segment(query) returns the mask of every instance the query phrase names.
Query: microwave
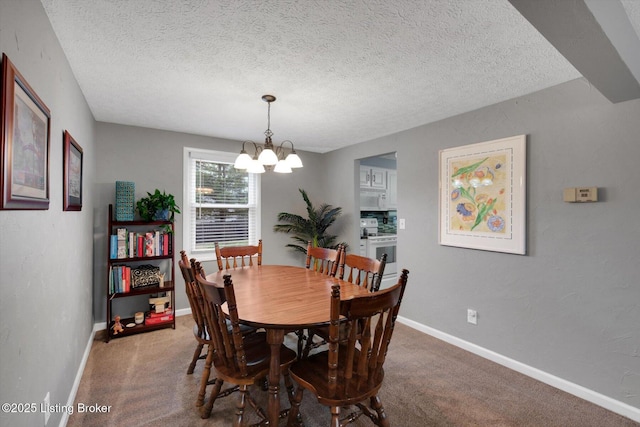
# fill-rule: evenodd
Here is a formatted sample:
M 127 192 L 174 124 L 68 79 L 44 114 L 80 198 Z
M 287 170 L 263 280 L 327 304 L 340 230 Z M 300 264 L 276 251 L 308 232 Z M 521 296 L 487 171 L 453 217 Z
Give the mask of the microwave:
M 382 191 L 360 191 L 360 210 L 376 211 L 374 210 L 388 211 L 387 196 L 386 192 Z

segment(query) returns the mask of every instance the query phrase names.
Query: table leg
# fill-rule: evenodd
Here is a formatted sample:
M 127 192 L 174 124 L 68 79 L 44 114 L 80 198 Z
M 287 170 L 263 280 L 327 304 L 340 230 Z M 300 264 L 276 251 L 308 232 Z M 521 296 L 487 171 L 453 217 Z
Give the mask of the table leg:
M 280 405 L 279 396 L 279 389 L 281 372 L 280 369 L 280 350 L 284 340 L 284 330 L 280 329 L 272 329 L 270 328 L 266 330 L 267 336 L 267 341 L 270 346 L 271 351 L 270 366 L 268 378 L 269 386 L 268 414 L 270 427 L 277 426 L 279 422 Z

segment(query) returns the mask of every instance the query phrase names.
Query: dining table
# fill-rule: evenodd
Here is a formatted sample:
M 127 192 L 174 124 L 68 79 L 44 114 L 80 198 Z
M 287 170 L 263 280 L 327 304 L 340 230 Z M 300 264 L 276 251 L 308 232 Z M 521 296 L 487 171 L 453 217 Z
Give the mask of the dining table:
M 365 295 L 369 293 L 367 289 L 343 280 L 302 267 L 283 265 L 261 265 L 221 270 L 207 275 L 207 280 L 223 287 L 224 276 L 229 274 L 233 283 L 240 322 L 253 327 L 265 329 L 271 356 L 268 377 L 268 418 L 270 426 L 278 426 L 280 414 L 280 348 L 284 341 L 285 331 L 297 330 L 326 325 L 330 322 L 331 285 L 339 284 L 341 299 L 345 300 L 358 295 Z M 222 307 L 223 311 L 228 314 L 226 303 Z

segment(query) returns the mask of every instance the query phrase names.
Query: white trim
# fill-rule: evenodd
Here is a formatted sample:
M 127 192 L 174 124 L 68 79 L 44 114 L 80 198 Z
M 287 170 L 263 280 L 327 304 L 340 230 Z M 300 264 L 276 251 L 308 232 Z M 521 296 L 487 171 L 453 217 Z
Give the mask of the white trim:
M 190 176 L 191 160 L 194 156 L 202 160 L 213 161 L 211 162 L 233 164 L 238 153 L 189 147 L 183 147 L 183 192 L 182 209 L 183 219 L 182 223 L 183 233 L 183 249 L 191 254 L 195 254 L 199 261 L 215 261 L 215 254 L 214 250 L 196 250 L 191 247 L 192 225 L 192 218 L 190 213 L 190 208 L 194 201 L 190 199 L 192 194 L 190 190 L 191 174 Z M 256 244 L 261 237 L 261 178 L 260 174 L 249 174 L 250 177 L 249 182 L 250 194 L 254 194 L 255 198 L 255 221 L 254 232 L 249 234 L 249 244 Z M 251 200 L 248 205 L 252 205 Z
M 95 323 L 93 329 L 90 335 L 82 358 L 71 389 L 67 402 L 67 407 L 73 407 L 77 393 L 84 371 L 90 352 L 96 331 L 100 329 L 96 329 L 96 325 Z M 63 415 L 60 422 L 59 426 L 64 427 L 67 425 L 70 414 L 68 411 L 62 411 Z M 106 328 L 106 321 L 104 324 Z
M 640 422 L 640 409 L 602 394 L 525 364 L 477 345 L 398 315 L 397 321 L 412 328 L 470 352 L 520 373 L 566 392 L 637 422 Z

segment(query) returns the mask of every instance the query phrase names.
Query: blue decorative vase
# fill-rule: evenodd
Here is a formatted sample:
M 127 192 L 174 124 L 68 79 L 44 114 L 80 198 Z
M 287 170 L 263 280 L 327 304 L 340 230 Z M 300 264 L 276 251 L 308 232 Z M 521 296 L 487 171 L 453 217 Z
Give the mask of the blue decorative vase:
M 168 209 L 164 209 L 160 211 L 156 211 L 154 215 L 154 220 L 163 221 L 168 221 L 170 216 L 169 210 Z

